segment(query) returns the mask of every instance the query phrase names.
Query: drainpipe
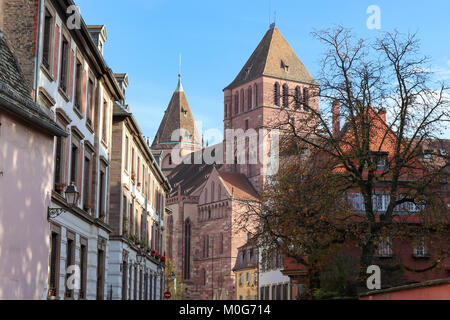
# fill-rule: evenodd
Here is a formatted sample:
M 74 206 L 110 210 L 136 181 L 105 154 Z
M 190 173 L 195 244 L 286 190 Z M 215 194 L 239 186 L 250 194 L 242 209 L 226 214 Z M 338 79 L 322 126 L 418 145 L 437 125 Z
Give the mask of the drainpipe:
M 35 68 L 34 87 L 35 91 L 35 95 L 34 99 L 37 104 L 38 100 L 39 92 L 40 68 L 40 61 L 41 45 L 42 29 L 43 21 L 42 17 L 44 13 L 44 0 L 39 0 L 39 9 L 38 16 L 39 14 L 38 24 L 37 29 L 38 27 L 38 35 L 36 47 Z

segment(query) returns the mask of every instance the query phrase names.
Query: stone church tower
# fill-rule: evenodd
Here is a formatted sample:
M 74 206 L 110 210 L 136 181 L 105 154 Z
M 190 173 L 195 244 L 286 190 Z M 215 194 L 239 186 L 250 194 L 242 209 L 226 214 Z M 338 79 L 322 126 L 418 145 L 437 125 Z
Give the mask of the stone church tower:
M 273 145 L 269 138 L 261 159 L 254 164 L 246 162 L 236 161 L 214 164 L 205 163 L 170 165 L 168 152 L 172 150 L 174 142 L 170 135 L 173 130 L 185 127 L 193 135 L 197 134 L 194 121 L 180 83 L 173 96 L 157 134 L 153 148 L 166 151 L 162 167 L 169 171 L 168 176 L 174 191 L 168 196 L 167 206 L 173 214 L 166 217 L 166 256 L 173 261 L 176 272 L 181 278 L 184 289 L 183 299 L 235 299 L 236 290 L 233 270 L 239 249 L 248 241 L 248 235 L 236 226 L 235 221 L 249 209 L 243 203 L 257 200 L 263 187 L 268 169 L 266 158 L 274 153 L 268 146 Z M 255 129 L 259 135 L 260 129 L 271 129 L 274 121 L 282 119 L 281 111 L 291 104 L 293 95 L 304 105 L 318 109 L 318 101 L 314 93 L 319 87 L 277 28 L 272 25 L 234 81 L 224 89 L 224 129 L 241 129 L 237 136 L 245 136 L 249 129 Z M 183 151 L 194 159 L 200 153 L 207 154 L 217 153 L 227 142 L 203 149 L 201 144 L 182 144 Z M 296 120 L 301 120 L 307 117 L 306 109 L 301 106 L 296 109 L 292 108 L 293 115 Z M 255 152 L 250 143 L 246 143 L 245 150 Z M 225 161 L 229 150 L 225 149 L 224 155 Z
M 311 107 L 318 110 L 318 102 L 317 93 L 318 85 L 277 28 L 273 24 L 232 83 L 224 89 L 224 130 L 231 129 L 241 129 L 245 131 L 253 128 L 258 134 L 258 138 L 264 139 L 260 135 L 260 128 L 269 130 L 275 127 L 282 121 L 283 114 L 279 109 L 287 107 L 292 108 L 297 101 L 301 101 Z M 256 164 L 249 163 L 233 165 L 227 164 L 226 168 L 232 171 L 239 172 L 247 176 L 258 191 L 262 190 L 267 172 L 267 168 L 270 138 L 269 136 L 266 142 L 267 151 L 261 159 L 259 147 L 258 148 L 258 160 Z M 292 111 L 290 115 L 298 121 L 307 117 L 306 110 L 300 106 L 297 113 Z M 249 144 L 247 140 L 245 148 L 249 154 Z
M 172 151 L 177 152 L 180 158 L 196 151 L 201 150 L 202 144 L 188 101 L 181 82 L 181 75 L 179 75 L 177 87 L 173 94 L 168 107 L 166 110 L 162 121 L 155 137 L 151 148 L 152 150 L 161 152 L 161 168 L 166 175 L 169 175 L 173 168 L 177 167 L 177 159 L 173 159 L 172 155 Z

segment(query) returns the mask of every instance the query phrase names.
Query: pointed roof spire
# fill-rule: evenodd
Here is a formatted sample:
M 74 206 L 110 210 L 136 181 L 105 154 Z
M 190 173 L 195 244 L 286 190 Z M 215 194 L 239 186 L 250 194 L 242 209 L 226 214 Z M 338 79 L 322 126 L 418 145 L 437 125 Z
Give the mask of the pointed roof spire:
M 191 143 L 196 147 L 201 148 L 201 139 L 196 126 L 193 114 L 192 113 L 185 93 L 181 83 L 181 73 L 178 76 L 178 84 L 176 89 L 167 108 L 153 143 L 152 147 L 156 149 L 156 146 L 164 144 L 172 146 L 175 146 L 174 142 L 182 142 L 180 141 L 172 141 L 172 134 L 177 130 L 182 129 L 186 130 L 183 134 L 187 133 L 189 136 L 187 140 L 191 140 Z
M 271 77 L 316 85 L 318 84 L 297 56 L 291 47 L 275 25 L 276 24 L 272 24 L 259 44 L 235 79 L 225 90 L 234 88 L 263 76 Z
M 178 82 L 177 87 L 175 91 L 176 92 L 184 92 L 184 91 L 181 81 L 181 74 L 178 74 Z

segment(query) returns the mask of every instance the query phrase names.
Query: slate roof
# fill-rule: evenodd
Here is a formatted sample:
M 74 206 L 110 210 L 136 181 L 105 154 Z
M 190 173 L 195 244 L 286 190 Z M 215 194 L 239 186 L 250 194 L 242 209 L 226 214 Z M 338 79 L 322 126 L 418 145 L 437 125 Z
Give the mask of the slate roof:
M 181 128 L 187 131 L 190 135 L 193 142 L 200 146 L 201 144 L 201 140 L 197 129 L 195 123 L 194 117 L 192 113 L 185 93 L 181 83 L 181 78 L 180 74 L 176 90 L 173 94 L 168 107 L 165 112 L 164 116 L 151 147 L 156 149 L 159 144 L 172 144 L 180 141 L 172 141 L 172 135 L 174 131 Z
M 42 108 L 31 99 L 31 89 L 27 86 L 22 72 L 16 59 L 3 34 L 0 29 L 0 108 L 18 117 L 22 120 L 52 135 L 61 136 L 67 136 L 67 134 Z
M 233 82 L 223 90 L 231 89 L 253 80 L 261 76 L 268 76 L 282 79 L 295 81 L 314 85 L 318 85 L 309 72 L 297 56 L 284 37 L 276 27 L 272 27 L 267 32 L 249 59 Z M 287 72 L 285 66 L 289 67 Z

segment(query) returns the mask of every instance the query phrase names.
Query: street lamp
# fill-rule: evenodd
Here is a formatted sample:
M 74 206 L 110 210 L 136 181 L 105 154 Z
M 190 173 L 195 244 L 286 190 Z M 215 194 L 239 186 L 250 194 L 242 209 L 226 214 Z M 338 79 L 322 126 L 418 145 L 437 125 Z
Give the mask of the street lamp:
M 65 196 L 67 204 L 68 204 L 69 208 L 72 208 L 76 206 L 76 203 L 78 199 L 79 193 L 75 185 L 73 183 L 67 187 L 65 192 Z M 48 208 L 48 219 L 52 218 L 52 219 L 57 217 L 61 215 L 66 210 L 63 208 Z

